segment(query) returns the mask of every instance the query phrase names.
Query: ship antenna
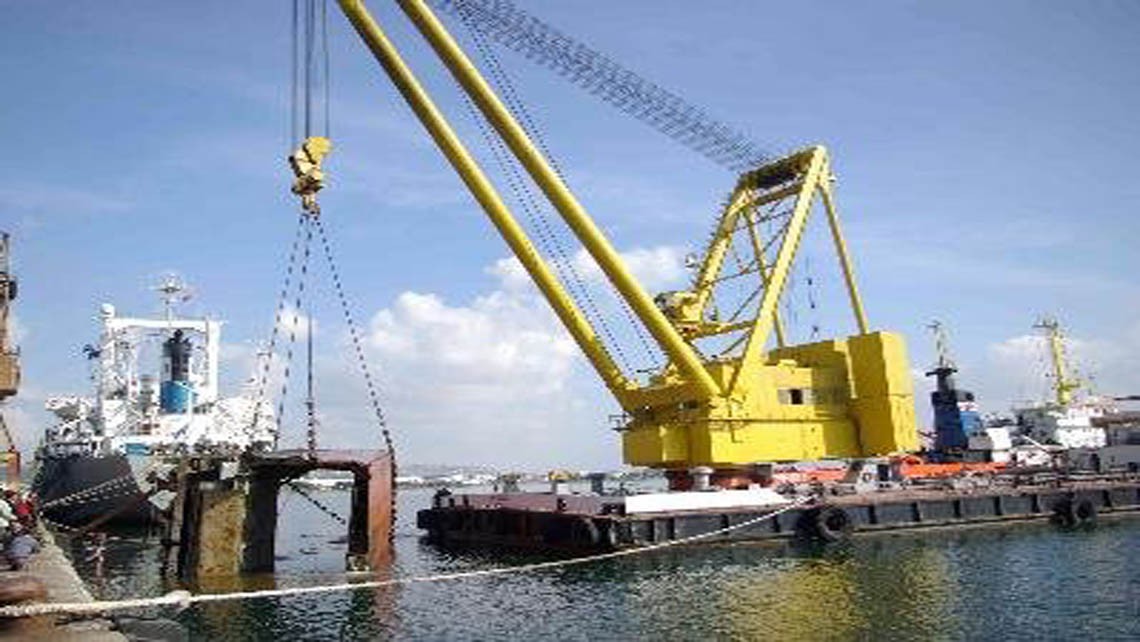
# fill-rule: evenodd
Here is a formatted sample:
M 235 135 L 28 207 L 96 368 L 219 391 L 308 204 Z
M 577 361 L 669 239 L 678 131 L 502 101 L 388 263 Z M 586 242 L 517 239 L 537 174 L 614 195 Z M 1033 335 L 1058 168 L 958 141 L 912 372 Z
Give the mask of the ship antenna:
M 158 292 L 164 307 L 165 318 L 168 324 L 173 321 L 175 306 L 189 300 L 192 296 L 192 290 L 177 273 L 170 272 L 164 275 L 161 282 L 152 289 Z
M 935 369 L 957 369 L 949 355 L 948 336 L 942 323 L 938 320 L 935 320 L 926 326 L 934 335 L 937 358 Z

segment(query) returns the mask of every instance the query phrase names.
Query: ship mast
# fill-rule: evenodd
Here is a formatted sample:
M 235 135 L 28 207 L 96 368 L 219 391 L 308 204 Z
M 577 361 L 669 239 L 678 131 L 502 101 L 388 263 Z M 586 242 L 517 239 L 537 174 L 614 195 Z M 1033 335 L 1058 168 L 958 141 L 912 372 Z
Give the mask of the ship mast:
M 927 326 L 934 336 L 937 358 L 936 364 L 930 371 L 926 372 L 926 376 L 936 376 L 938 389 L 942 392 L 948 392 L 955 388 L 953 374 L 957 372 L 957 368 L 950 356 L 947 332 L 939 320 L 935 320 Z
M 1080 388 L 1081 383 L 1079 379 L 1070 375 L 1065 348 L 1064 337 L 1057 319 L 1050 317 L 1045 317 L 1033 327 L 1044 331 L 1050 355 L 1053 372 L 1053 385 L 1056 405 L 1067 406 L 1072 402 L 1073 393 Z
M 161 283 L 152 289 L 158 292 L 163 304 L 165 317 L 168 324 L 172 323 L 174 318 L 174 312 L 176 305 L 188 301 L 192 296 L 192 291 L 176 272 L 164 275 Z

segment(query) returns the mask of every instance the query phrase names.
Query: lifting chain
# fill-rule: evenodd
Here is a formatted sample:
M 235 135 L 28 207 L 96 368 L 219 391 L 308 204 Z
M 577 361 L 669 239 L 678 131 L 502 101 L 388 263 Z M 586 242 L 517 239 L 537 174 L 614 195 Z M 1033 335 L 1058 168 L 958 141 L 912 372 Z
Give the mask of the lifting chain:
M 334 288 L 350 337 L 361 373 L 366 387 L 366 391 L 387 449 L 395 467 L 395 454 L 392 439 L 380 401 L 378 391 L 368 365 L 360 335 L 342 281 L 339 268 L 335 260 L 329 238 L 320 219 L 316 219 L 315 224 Z
M 253 406 L 250 427 L 251 431 L 255 430 L 260 418 L 261 411 L 267 391 L 274 356 L 293 280 L 296 270 L 298 252 L 306 227 L 307 216 L 303 212 L 298 218 L 298 222 L 293 242 L 288 258 L 284 281 L 279 295 L 269 341 L 261 366 L 261 371 L 257 385 L 256 401 Z
M 287 484 L 289 488 L 308 501 L 318 509 L 336 521 L 345 526 L 349 524 L 348 520 L 334 511 L 326 505 L 310 495 L 310 494 L 294 482 L 290 480 Z
M 278 402 L 276 419 L 278 427 L 277 436 L 280 438 L 289 384 L 292 372 L 292 363 L 298 330 L 302 322 L 301 314 L 304 298 L 311 254 L 314 215 L 306 213 L 302 215 L 302 224 L 304 233 L 298 269 L 297 285 L 287 347 L 285 352 L 281 388 Z M 312 329 L 310 318 L 305 318 L 307 333 L 311 336 Z M 270 359 L 274 356 L 270 353 Z

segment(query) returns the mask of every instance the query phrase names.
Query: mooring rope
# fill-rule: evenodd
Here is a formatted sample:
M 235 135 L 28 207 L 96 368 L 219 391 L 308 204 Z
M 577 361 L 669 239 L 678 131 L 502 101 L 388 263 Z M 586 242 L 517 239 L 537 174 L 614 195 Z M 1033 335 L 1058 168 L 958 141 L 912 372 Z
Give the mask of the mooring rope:
M 475 578 L 525 573 L 581 565 L 600 561 L 637 555 L 707 539 L 753 526 L 813 501 L 815 496 L 806 496 L 774 511 L 740 523 L 688 537 L 634 548 L 563 560 L 558 560 L 514 566 L 401 578 L 300 587 L 223 593 L 194 594 L 184 590 L 171 591 L 162 596 L 108 601 L 43 603 L 0 607 L 0 618 L 8 618 L 58 614 L 87 615 L 160 606 L 174 606 L 186 608 L 193 604 L 252 599 L 258 599 L 320 594 L 407 585 L 463 580 Z

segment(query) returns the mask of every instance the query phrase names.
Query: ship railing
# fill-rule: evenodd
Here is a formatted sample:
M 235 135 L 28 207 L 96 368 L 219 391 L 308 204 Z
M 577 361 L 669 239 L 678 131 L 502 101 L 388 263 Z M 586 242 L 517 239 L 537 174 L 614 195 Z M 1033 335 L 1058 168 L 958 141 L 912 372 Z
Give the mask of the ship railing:
M 86 456 L 95 454 L 97 448 L 95 443 L 90 440 L 76 440 L 74 441 L 55 441 L 43 444 L 43 449 L 44 453 L 50 456 L 58 457 L 63 456 Z

